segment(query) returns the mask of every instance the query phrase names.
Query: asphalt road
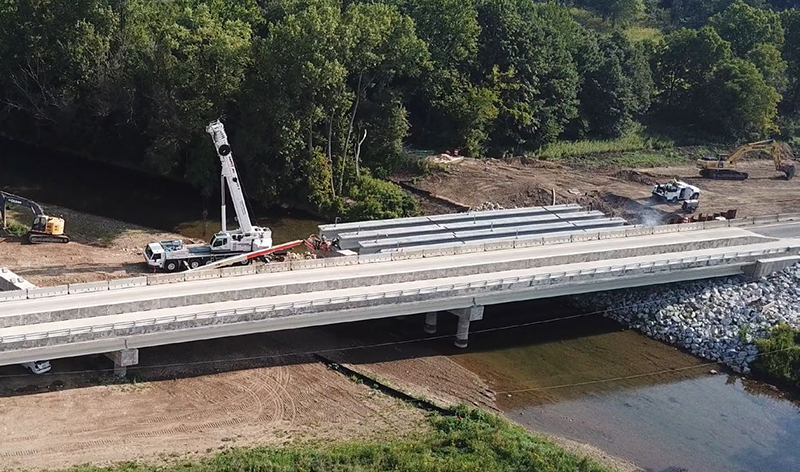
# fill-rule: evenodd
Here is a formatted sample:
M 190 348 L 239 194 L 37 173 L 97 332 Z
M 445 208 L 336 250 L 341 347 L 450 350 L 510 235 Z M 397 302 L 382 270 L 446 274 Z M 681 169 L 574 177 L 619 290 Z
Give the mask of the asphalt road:
M 749 231 L 763 236 L 779 238 L 800 238 L 800 222 L 788 222 L 786 223 L 780 223 L 771 225 L 749 228 Z

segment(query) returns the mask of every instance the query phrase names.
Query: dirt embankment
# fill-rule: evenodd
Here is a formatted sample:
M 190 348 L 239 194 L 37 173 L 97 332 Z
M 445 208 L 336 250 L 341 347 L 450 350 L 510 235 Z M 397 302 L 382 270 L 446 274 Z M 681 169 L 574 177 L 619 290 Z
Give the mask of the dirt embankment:
M 680 210 L 680 206 L 667 204 L 651 197 L 652 184 L 665 183 L 676 177 L 701 188 L 699 213 L 725 212 L 730 209 L 738 209 L 738 217 L 743 217 L 796 211 L 796 202 L 800 201 L 800 180 L 785 181 L 768 160 L 752 160 L 740 163 L 741 170 L 750 173 L 750 178 L 745 181 L 727 181 L 702 179 L 693 165 L 639 169 L 615 169 L 597 170 L 574 168 L 544 161 L 513 161 L 465 159 L 461 162 L 449 165 L 446 171 L 431 175 L 413 184 L 421 190 L 456 201 L 473 208 L 485 206 L 487 202 L 504 207 L 518 207 L 553 204 L 553 194 L 557 203 L 576 203 L 643 224 L 659 224 L 672 214 Z

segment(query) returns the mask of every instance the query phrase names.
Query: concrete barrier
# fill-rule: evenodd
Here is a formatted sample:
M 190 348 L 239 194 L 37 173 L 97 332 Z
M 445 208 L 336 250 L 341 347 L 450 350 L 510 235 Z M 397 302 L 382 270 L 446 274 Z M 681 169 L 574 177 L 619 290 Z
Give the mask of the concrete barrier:
M 13 291 L 0 292 L 0 302 L 5 301 L 22 300 L 27 299 L 27 290 L 15 290 Z
M 598 233 L 599 239 L 608 239 L 623 238 L 627 236 L 627 231 L 623 229 L 621 230 L 602 232 Z
M 672 233 L 681 231 L 679 227 L 684 225 L 674 224 L 676 225 L 662 225 L 653 227 L 653 234 L 657 234 Z
M 121 279 L 110 280 L 108 283 L 109 285 L 109 290 L 112 290 L 129 288 L 147 286 L 147 277 L 145 276 L 138 277 Z
M 599 239 L 599 233 L 578 233 L 570 235 L 570 242 L 581 242 L 597 240 Z
M 102 291 L 109 291 L 109 281 L 102 281 L 100 282 L 95 282 L 72 284 L 68 284 L 68 291 L 70 294 L 77 293 L 82 293 Z
M 177 273 L 175 274 L 160 274 L 147 276 L 147 285 L 158 285 L 176 283 L 185 281 L 185 273 Z
M 730 220 L 712 220 L 714 221 L 709 221 L 703 222 L 703 228 L 706 229 L 712 229 L 725 227 L 729 227 L 730 225 Z
M 201 280 L 219 278 L 222 276 L 220 270 L 216 269 L 212 269 L 210 270 L 202 270 L 198 271 L 186 272 L 184 275 L 186 281 Z
M 800 220 L 800 213 L 785 213 L 783 214 L 778 214 L 777 217 L 777 221 L 779 222 L 790 221 L 795 221 Z
M 672 225 L 670 226 L 677 226 L 679 232 L 681 232 L 701 230 L 705 228 L 705 222 L 698 222 L 694 223 L 688 223 Z
M 453 255 L 455 254 L 455 247 L 450 247 L 448 248 L 442 248 L 423 250 L 422 253 L 423 258 L 435 257 Z
M 377 254 L 359 255 L 358 258 L 358 263 L 361 264 L 388 262 L 392 260 L 392 253 L 375 253 Z
M 514 248 L 525 248 L 529 247 L 540 246 L 544 244 L 543 238 L 521 238 L 523 239 L 518 239 L 514 241 Z
M 247 266 L 227 267 L 220 269 L 220 277 L 227 277 L 249 275 L 253 275 L 257 273 L 257 267 L 250 265 Z
M 402 251 L 393 252 L 389 253 L 392 261 L 399 261 L 411 259 L 419 259 L 423 257 L 426 251 L 423 250 L 406 250 Z
M 650 226 L 638 226 L 636 227 L 632 227 L 624 229 L 626 237 L 635 237 L 639 236 L 652 235 L 654 227 Z
M 273 262 L 266 264 L 260 264 L 256 266 L 257 273 L 261 274 L 265 273 L 269 273 L 286 272 L 291 270 L 290 262 Z
M 567 243 L 571 242 L 571 235 L 562 235 L 560 236 L 555 236 L 543 237 L 542 240 L 543 244 L 547 245 L 548 244 L 560 244 Z
M 359 258 L 357 254 L 352 256 L 331 257 L 322 259 L 324 262 L 326 267 L 338 267 L 342 266 L 357 265 L 359 262 Z
M 50 297 L 63 295 L 67 295 L 69 293 L 69 289 L 68 285 L 58 285 L 60 286 L 45 287 L 41 288 L 29 289 L 27 291 L 27 298 L 32 299 Z
M 306 259 L 302 260 L 294 260 L 289 262 L 290 270 L 300 270 L 318 268 L 325 267 L 325 263 L 324 260 L 318 259 Z
M 478 243 L 476 244 L 466 244 L 459 246 L 454 246 L 454 254 L 467 254 L 484 252 L 485 248 L 483 243 Z
M 514 249 L 514 241 L 512 240 L 510 241 L 506 241 L 488 242 L 484 243 L 485 251 L 494 251 L 503 250 Z

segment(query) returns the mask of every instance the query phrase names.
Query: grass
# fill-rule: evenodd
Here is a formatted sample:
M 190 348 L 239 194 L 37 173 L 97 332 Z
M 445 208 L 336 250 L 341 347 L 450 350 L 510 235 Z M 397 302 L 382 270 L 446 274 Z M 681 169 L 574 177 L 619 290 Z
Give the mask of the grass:
M 675 147 L 675 142 L 668 138 L 647 135 L 643 127 L 637 127 L 635 130 L 619 138 L 611 140 L 595 140 L 561 141 L 550 144 L 541 149 L 534 157 L 541 159 L 591 167 L 615 166 L 650 167 L 680 163 L 687 159 L 678 153 L 671 150 Z
M 429 431 L 415 433 L 415 437 L 378 443 L 370 442 L 349 442 L 320 447 L 315 446 L 278 448 L 233 448 L 206 459 L 175 462 L 165 466 L 154 466 L 133 462 L 120 464 L 106 468 L 83 466 L 71 469 L 72 472 L 147 472 L 151 471 L 168 472 L 186 471 L 219 472 L 260 471 L 267 472 L 314 471 L 360 472 L 389 470 L 414 472 L 437 471 L 514 472 L 518 471 L 577 472 L 606 472 L 610 470 L 587 459 L 576 456 L 550 442 L 532 435 L 504 419 L 482 411 L 459 407 L 456 416 L 431 415 Z
M 792 386 L 800 390 L 800 331 L 786 324 L 781 324 L 774 328 L 769 338 L 760 339 L 756 341 L 760 355 L 753 366 L 756 372 L 768 378 L 783 384 Z
M 656 28 L 640 26 L 631 26 L 625 29 L 625 34 L 628 40 L 633 43 L 637 43 L 648 40 L 656 42 L 663 37 L 663 32 Z

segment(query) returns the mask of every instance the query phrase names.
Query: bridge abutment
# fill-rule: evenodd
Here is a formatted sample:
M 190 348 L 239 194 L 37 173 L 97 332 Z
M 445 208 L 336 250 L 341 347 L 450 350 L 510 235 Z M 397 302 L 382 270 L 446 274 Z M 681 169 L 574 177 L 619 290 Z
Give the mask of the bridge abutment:
M 459 317 L 454 345 L 459 348 L 466 348 L 468 344 L 469 328 L 472 321 L 483 320 L 484 306 L 477 306 L 455 310 L 451 310 L 452 313 Z
M 425 333 L 431 334 L 435 334 L 437 330 L 437 326 L 438 312 L 430 312 L 426 313 L 424 329 Z
M 114 362 L 114 376 L 123 377 L 127 374 L 127 367 L 129 366 L 138 365 L 139 353 L 138 349 L 134 348 L 132 349 L 126 349 L 105 353 L 106 356 Z

